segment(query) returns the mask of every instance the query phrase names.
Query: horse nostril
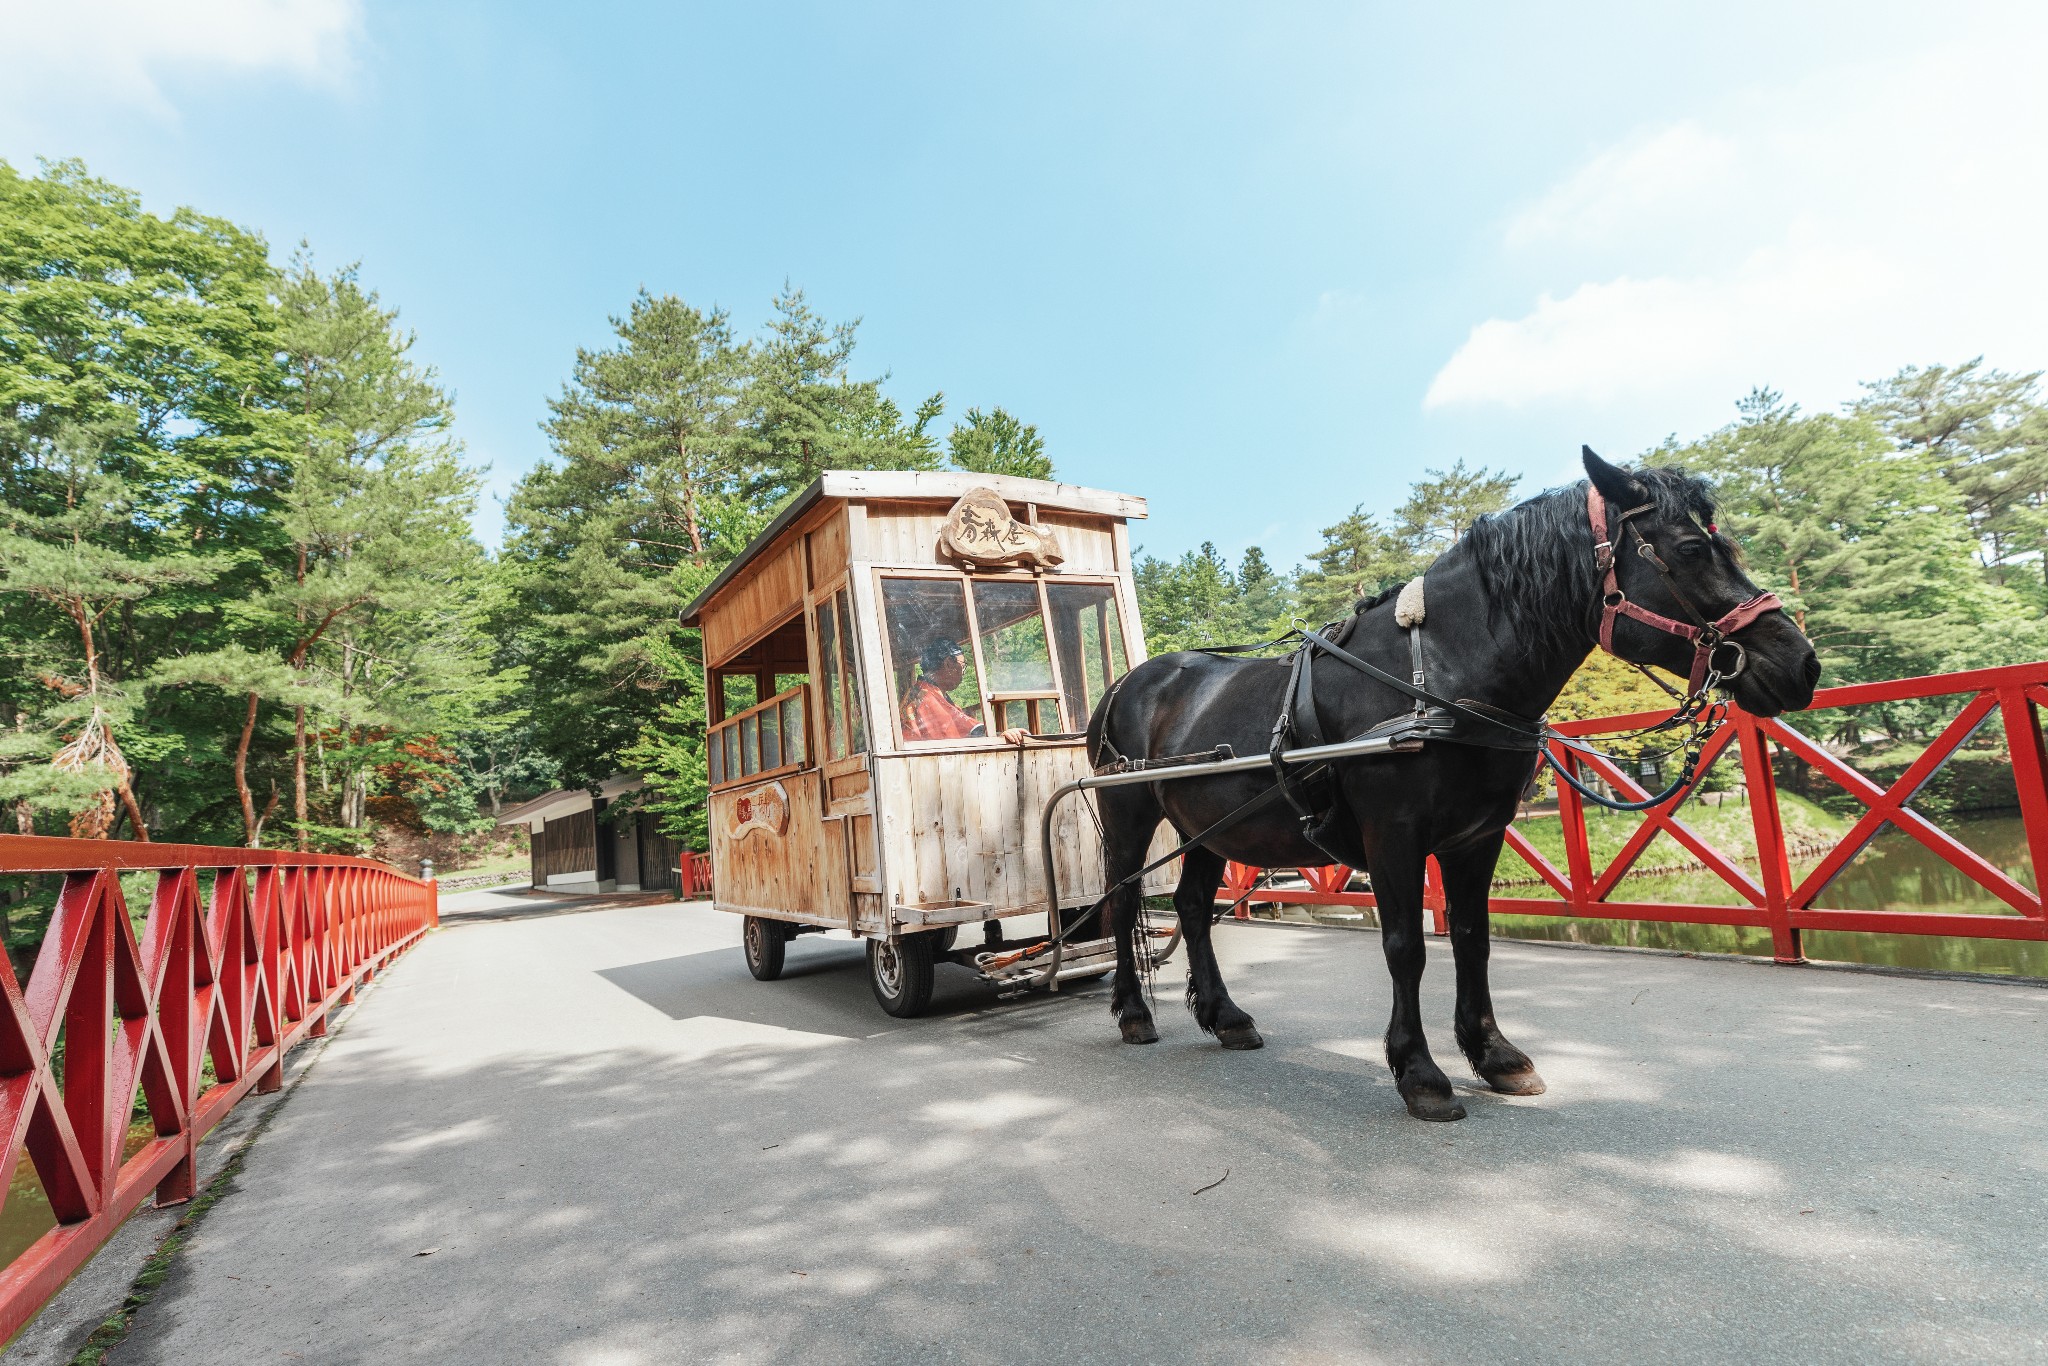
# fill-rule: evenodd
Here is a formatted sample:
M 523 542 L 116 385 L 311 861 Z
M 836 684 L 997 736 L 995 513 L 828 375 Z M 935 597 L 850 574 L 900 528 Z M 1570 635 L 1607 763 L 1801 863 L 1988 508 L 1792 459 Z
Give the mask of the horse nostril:
M 1807 685 L 1811 687 L 1817 684 L 1822 669 L 1816 653 L 1809 652 L 1802 671 Z

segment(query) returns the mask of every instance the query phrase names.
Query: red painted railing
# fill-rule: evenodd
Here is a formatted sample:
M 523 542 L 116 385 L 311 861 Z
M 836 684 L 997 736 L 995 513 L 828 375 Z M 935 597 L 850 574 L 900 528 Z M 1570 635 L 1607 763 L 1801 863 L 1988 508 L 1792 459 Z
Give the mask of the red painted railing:
M 2048 917 L 2039 888 L 2048 869 L 2048 767 L 2037 708 L 2048 704 L 2048 662 L 1824 689 L 1805 712 L 1765 720 L 1734 709 L 1705 752 L 1702 771 L 1730 745 L 1737 745 L 1754 836 L 1755 857 L 1720 850 L 1687 824 L 1684 809 L 1651 811 L 1605 868 L 1594 867 L 1583 800 L 1566 785 L 1558 784 L 1566 867 L 1558 869 L 1512 826 L 1506 844 L 1554 896 L 1494 895 L 1491 909 L 1501 913 L 1753 926 L 1770 930 L 1779 961 L 1800 960 L 1800 932 L 1807 929 L 2048 941 Z M 2036 887 L 2031 890 L 1910 807 L 1912 796 L 1994 716 L 2003 731 Z M 1889 823 L 2011 908 L 2012 915 L 1821 908 L 1814 903 L 1864 847 Z M 1960 696 L 1961 708 L 1895 782 L 1883 788 L 1816 742 L 1818 712 L 1872 704 Z M 1790 753 L 1862 803 L 1865 811 L 1802 877 L 1793 874 L 1772 760 L 1774 748 Z M 1621 882 L 1659 832 L 1669 835 L 1726 888 L 1726 895 L 1703 903 L 1613 900 Z M 1304 870 L 1307 887 L 1255 887 L 1259 870 L 1232 863 L 1218 898 L 1230 901 L 1373 906 L 1371 893 L 1347 891 L 1353 872 L 1340 868 Z M 1632 800 L 1649 795 L 1623 766 L 1601 760 L 1582 761 L 1556 745 L 1553 751 Z M 1637 729 L 1670 714 L 1651 712 L 1559 724 L 1558 731 L 1579 738 Z M 1443 932 L 1443 901 L 1433 859 L 1424 901 Z M 1514 876 L 1513 860 L 1503 857 L 1500 876 Z
M 285 1054 L 303 1039 L 326 1034 L 328 1013 L 437 923 L 436 888 L 366 859 L 186 845 L 0 836 L 0 873 L 58 874 L 63 878 L 48 929 L 25 989 L 0 955 L 0 1114 L 6 1175 L 13 1173 L 26 1149 L 59 1224 L 0 1271 L 0 1342 L 12 1337 L 153 1191 L 158 1204 L 175 1204 L 193 1196 L 196 1145 L 245 1094 L 279 1089 Z M 140 938 L 131 923 L 119 875 L 139 870 L 157 875 Z M 150 1135 L 125 1156 L 138 1087 L 147 1109 Z M 202 1081 L 209 1058 L 214 1080 Z
M 710 895 L 713 890 L 713 877 L 711 857 L 707 854 L 684 850 L 679 854 L 679 899 L 688 900 Z

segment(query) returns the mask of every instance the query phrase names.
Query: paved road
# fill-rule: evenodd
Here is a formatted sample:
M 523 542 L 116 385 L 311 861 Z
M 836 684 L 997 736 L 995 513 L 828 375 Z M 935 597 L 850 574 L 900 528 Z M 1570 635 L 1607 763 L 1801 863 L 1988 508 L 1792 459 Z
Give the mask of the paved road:
M 935 1018 L 895 1023 L 868 1000 L 857 944 L 808 938 L 792 946 L 789 979 L 758 985 L 742 967 L 735 920 L 704 908 L 482 899 L 388 975 L 307 1074 L 114 1360 L 132 1362 L 891 1362 L 2039 1361 L 2047 1357 L 2048 990 L 1524 946 L 1496 947 L 1499 1011 L 1552 1085 L 1533 1101 L 1472 1094 L 1464 1124 L 1434 1127 L 1405 1119 L 1376 1044 L 1389 991 L 1372 934 L 1232 924 L 1218 933 L 1228 976 L 1270 1041 L 1260 1054 L 1222 1053 L 1164 1000 L 1158 1047 L 1120 1046 L 1100 991 L 1000 1003 L 962 974 L 944 984 Z M 1446 1068 L 1463 1075 L 1449 1039 L 1449 963 L 1434 944 L 1427 1001 Z

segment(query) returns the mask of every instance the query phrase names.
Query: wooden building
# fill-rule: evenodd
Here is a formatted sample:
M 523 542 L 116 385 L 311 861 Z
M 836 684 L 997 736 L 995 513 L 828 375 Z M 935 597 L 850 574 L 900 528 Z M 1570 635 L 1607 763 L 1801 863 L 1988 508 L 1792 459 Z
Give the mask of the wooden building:
M 499 825 L 524 825 L 529 831 L 533 888 L 579 893 L 666 890 L 679 887 L 678 860 L 682 846 L 661 832 L 651 814 L 631 808 L 630 796 L 644 784 L 637 774 L 617 774 L 598 785 L 597 795 L 583 789 L 556 790 L 503 810 Z
M 718 908 L 793 926 L 840 929 L 885 940 L 1047 910 L 1038 825 L 1043 802 L 1060 786 L 1090 771 L 1081 734 L 1091 711 L 1114 681 L 1145 656 L 1131 571 L 1127 523 L 1146 514 L 1142 498 L 1044 481 L 954 472 L 828 472 L 796 498 L 682 613 L 683 624 L 701 628 L 707 670 L 710 849 Z M 1089 904 L 1102 892 L 1101 850 L 1085 802 L 1067 803 L 1055 840 L 1063 902 Z M 1000 737 L 1019 730 L 1034 737 L 1023 746 Z

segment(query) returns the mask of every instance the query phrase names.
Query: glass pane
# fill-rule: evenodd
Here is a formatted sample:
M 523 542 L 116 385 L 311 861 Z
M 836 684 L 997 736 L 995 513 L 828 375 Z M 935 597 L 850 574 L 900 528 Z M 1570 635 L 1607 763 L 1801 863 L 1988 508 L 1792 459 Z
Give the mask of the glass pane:
M 723 732 L 713 732 L 708 750 L 709 778 L 711 785 L 715 786 L 723 782 L 725 774 Z
M 1082 729 L 1109 686 L 1128 669 L 1113 586 L 1105 584 L 1047 584 L 1047 593 L 1068 713 L 1074 729 Z
M 763 712 L 759 716 L 760 730 L 761 767 L 765 771 L 782 765 L 779 717 L 781 709 L 778 705 Z
M 804 704 L 805 699 L 802 693 L 785 701 L 781 706 L 783 747 L 787 763 L 802 765 L 810 763 L 806 742 Z
M 842 635 L 846 685 L 845 689 L 851 752 L 866 752 L 868 745 L 865 730 L 864 696 L 859 663 L 858 632 L 854 629 L 848 592 L 842 588 L 837 595 L 839 618 L 845 626 Z
M 750 775 L 758 771 L 758 731 L 757 718 L 751 716 L 741 720 L 737 728 L 739 735 L 740 769 L 742 775 Z
M 981 710 L 982 690 L 971 651 L 963 581 L 955 579 L 883 578 L 882 585 L 884 619 L 888 637 L 899 731 L 906 744 L 985 735 Z
M 823 694 L 829 757 L 838 758 L 848 754 L 841 684 L 842 667 L 838 636 L 837 615 L 833 602 L 828 600 L 817 606 L 817 627 L 820 657 L 823 676 Z
M 1053 686 L 1053 673 L 1036 583 L 976 581 L 973 585 L 975 611 L 981 635 L 982 654 L 991 693 L 1051 690 Z
M 738 728 L 734 726 L 728 726 L 723 733 L 724 771 L 727 781 L 741 776 L 740 751 Z

